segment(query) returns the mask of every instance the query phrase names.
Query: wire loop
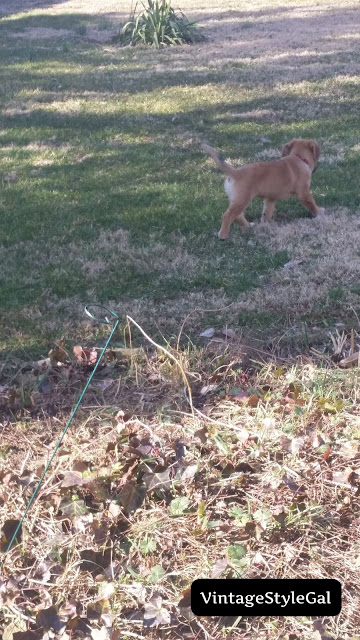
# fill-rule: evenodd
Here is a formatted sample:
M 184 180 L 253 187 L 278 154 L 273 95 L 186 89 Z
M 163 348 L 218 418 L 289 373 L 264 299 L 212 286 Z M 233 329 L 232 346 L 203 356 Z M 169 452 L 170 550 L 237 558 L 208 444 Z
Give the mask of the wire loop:
M 89 307 L 96 307 L 101 309 L 106 312 L 107 312 L 112 315 L 115 320 L 117 321 L 119 320 L 119 316 L 113 311 L 104 306 L 104 305 L 94 303 L 85 306 L 85 312 L 90 318 L 96 322 L 103 324 L 110 324 L 112 320 L 110 317 L 110 319 L 106 316 L 103 317 L 105 318 L 100 318 L 94 315 L 90 312 Z

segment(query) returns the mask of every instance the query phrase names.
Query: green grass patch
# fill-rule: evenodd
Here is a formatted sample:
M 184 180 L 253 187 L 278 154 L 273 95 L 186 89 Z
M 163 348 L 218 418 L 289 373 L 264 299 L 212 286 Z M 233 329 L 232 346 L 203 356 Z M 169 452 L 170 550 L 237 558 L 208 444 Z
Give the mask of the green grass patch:
M 271 75 L 265 63 L 225 60 L 226 70 L 199 66 L 191 73 L 172 63 L 171 53 L 110 47 L 84 41 L 88 26 L 106 27 L 104 19 L 84 14 L 57 14 L 33 12 L 1 19 L 0 66 L 4 90 L 1 97 L 0 152 L 3 187 L 0 194 L 1 235 L 4 269 L 0 279 L 0 300 L 6 320 L 1 339 L 4 348 L 18 339 L 20 345 L 36 342 L 39 331 L 50 341 L 62 331 L 58 319 L 62 302 L 69 311 L 75 331 L 81 327 L 82 302 L 91 297 L 122 309 L 137 308 L 140 320 L 156 331 L 160 316 L 162 333 L 172 332 L 192 308 L 246 304 L 272 273 L 292 258 L 285 246 L 275 250 L 252 234 L 233 227 L 229 242 L 222 244 L 215 238 L 227 203 L 220 174 L 199 149 L 200 141 L 207 140 L 226 156 L 246 162 L 267 157 L 269 147 L 276 153 L 292 137 L 316 137 L 326 156 L 313 179 L 313 193 L 320 207 L 346 207 L 354 214 L 358 205 L 358 153 L 353 149 L 358 135 L 358 119 L 354 100 L 358 86 L 351 77 L 330 77 L 328 56 L 320 60 L 321 74 L 306 82 L 278 85 L 282 75 Z M 242 309 L 229 316 L 223 313 L 223 321 L 243 325 L 259 322 L 265 328 L 272 325 L 273 311 Z M 308 217 L 302 205 L 293 199 L 277 205 L 279 225 Z M 44 33 L 29 39 L 20 36 L 25 29 L 69 29 L 69 34 L 49 41 Z M 259 221 L 262 203 L 255 200 L 247 211 L 248 220 Z M 337 64 L 346 69 L 350 53 L 339 58 Z M 200 319 L 191 326 L 195 334 L 200 327 Z M 333 304 L 331 291 L 326 299 Z M 39 322 L 38 310 L 46 328 Z M 334 152 L 340 145 L 343 153 Z

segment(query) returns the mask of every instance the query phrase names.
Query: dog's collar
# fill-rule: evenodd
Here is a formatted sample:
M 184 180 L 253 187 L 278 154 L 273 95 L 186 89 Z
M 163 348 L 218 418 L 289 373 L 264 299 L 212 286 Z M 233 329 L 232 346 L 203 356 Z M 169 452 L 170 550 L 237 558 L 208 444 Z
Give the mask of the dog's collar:
M 297 154 L 293 154 L 295 155 L 299 158 L 306 164 L 309 166 L 309 164 L 308 160 L 296 153 Z

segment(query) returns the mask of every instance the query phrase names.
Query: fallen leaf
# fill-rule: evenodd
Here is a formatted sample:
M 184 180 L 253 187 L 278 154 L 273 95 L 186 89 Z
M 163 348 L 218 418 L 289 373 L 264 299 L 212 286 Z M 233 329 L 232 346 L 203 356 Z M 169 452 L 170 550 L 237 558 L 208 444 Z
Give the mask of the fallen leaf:
M 93 601 L 96 602 L 100 602 L 105 600 L 107 601 L 114 595 L 115 591 L 115 587 L 113 582 L 109 582 L 107 583 L 101 587 L 98 597 Z
M 330 446 L 328 445 L 326 445 L 326 449 L 323 453 L 323 459 L 326 461 L 328 459 L 332 452 Z
M 100 574 L 102 569 L 106 569 L 109 565 L 111 561 L 112 554 L 110 548 L 104 550 L 104 552 L 98 552 L 91 549 L 84 549 L 80 551 L 80 556 L 82 560 L 80 567 L 81 571 L 88 571 L 94 575 Z
M 182 466 L 177 470 L 174 479 L 175 482 L 181 482 L 184 484 L 192 482 L 194 479 L 195 474 L 196 474 L 198 469 L 198 465 L 196 464 L 192 464 L 194 465 Z
M 284 476 L 282 479 L 285 484 L 289 487 L 291 491 L 295 492 L 299 491 L 300 487 L 299 485 L 292 480 L 293 479 L 287 476 Z
M 357 366 L 359 364 L 360 352 L 357 352 L 353 354 L 341 360 L 340 359 L 339 366 L 342 368 L 349 368 L 353 366 Z
M 191 604 L 191 589 L 189 586 L 189 588 L 183 591 L 182 593 L 182 597 L 178 603 L 177 607 L 189 607 Z
M 147 489 L 146 485 L 138 485 L 135 480 L 129 480 L 123 487 L 120 492 L 118 496 L 119 501 L 123 506 L 127 513 L 132 513 L 138 509 L 142 504 L 144 500 L 146 495 Z
M 66 472 L 61 484 L 61 487 L 65 488 L 77 486 L 82 486 L 84 483 L 84 481 L 81 473 L 73 471 L 68 471 L 70 472 Z
M 321 435 L 316 433 L 313 439 L 312 444 L 313 448 L 315 448 L 316 449 L 325 444 L 325 442 Z
M 340 449 L 339 451 L 339 455 L 340 455 L 344 458 L 350 460 L 356 457 L 359 452 L 359 442 L 357 441 L 349 441 L 345 443 L 344 443 Z
M 211 575 L 210 578 L 213 579 L 218 579 L 224 572 L 227 568 L 229 563 L 227 558 L 220 558 L 215 564 L 212 569 Z
M 111 501 L 108 506 L 107 511 L 106 509 L 106 514 L 115 520 L 116 519 L 120 516 L 121 512 L 121 508 L 120 507 L 115 501 Z
M 353 472 L 352 468 L 349 467 L 343 471 L 334 471 L 332 474 L 332 479 L 335 483 L 344 484 L 348 484 L 349 482 L 349 478 Z
M 287 516 L 284 507 L 282 505 L 276 506 L 273 511 L 273 516 L 276 521 L 280 524 L 282 530 L 283 529 L 285 528 L 286 518 Z
M 234 338 L 236 337 L 236 333 L 233 329 L 229 328 L 226 328 L 222 330 L 222 334 L 226 336 L 224 337 L 230 338 Z
M 218 385 L 214 384 L 210 384 L 202 387 L 202 388 L 200 391 L 200 395 L 205 395 L 210 392 L 216 390 L 218 387 Z
M 305 261 L 302 259 L 294 259 L 284 264 L 283 267 L 287 269 L 291 269 L 296 267 L 303 263 Z
M 249 398 L 247 402 L 247 406 L 254 408 L 255 407 L 258 405 L 260 398 L 258 394 L 254 393 Z
M 199 438 L 200 440 L 203 444 L 207 442 L 208 431 L 206 426 L 205 426 L 200 429 L 199 429 L 194 433 L 194 437 Z
M 202 337 L 211 338 L 213 337 L 215 333 L 215 329 L 213 328 L 209 328 L 200 333 L 201 338 Z
M 280 442 L 283 449 L 289 453 L 293 455 L 295 455 L 299 453 L 299 452 L 303 447 L 305 443 L 305 438 L 303 437 L 294 438 L 282 437 Z
M 71 619 L 72 618 L 76 617 L 78 608 L 81 606 L 80 603 L 74 600 L 70 600 L 64 604 L 59 610 L 58 612 L 60 616 L 63 616 Z
M 260 552 L 256 552 L 253 558 L 252 563 L 252 564 L 257 565 L 262 565 L 266 566 L 266 562 L 264 558 L 261 554 Z
M 14 519 L 10 519 L 5 521 L 2 527 L 0 542 L 0 552 L 6 552 L 13 536 L 20 521 Z M 19 544 L 22 540 L 22 527 L 20 527 L 18 532 L 17 532 L 15 540 L 12 542 L 12 546 Z
M 149 472 L 145 473 L 143 479 L 149 491 L 150 490 L 159 489 L 164 490 L 168 490 L 171 488 L 170 471 L 170 467 L 164 471 L 157 473 Z
M 84 348 L 78 345 L 73 347 L 73 352 L 75 356 L 76 361 L 80 364 L 93 365 L 96 363 L 98 355 L 96 349 Z
M 61 620 L 58 614 L 55 606 L 52 606 L 47 609 L 40 611 L 36 616 L 36 621 L 38 625 L 47 629 L 52 629 L 58 633 L 62 631 L 65 627 L 65 623 Z
M 148 628 L 153 628 L 158 626 L 162 624 L 169 624 L 171 620 L 170 612 L 162 607 L 162 598 L 159 596 L 154 596 L 149 602 L 145 604 L 144 611 L 144 626 Z

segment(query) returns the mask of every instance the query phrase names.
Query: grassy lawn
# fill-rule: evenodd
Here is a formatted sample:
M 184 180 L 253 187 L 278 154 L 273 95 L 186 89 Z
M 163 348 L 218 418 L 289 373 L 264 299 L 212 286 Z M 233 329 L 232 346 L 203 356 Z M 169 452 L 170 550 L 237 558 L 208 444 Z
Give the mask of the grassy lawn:
M 195 638 L 203 640 L 359 640 L 359 472 L 360 449 L 358 368 L 347 372 L 336 367 L 330 355 L 344 356 L 358 349 L 360 305 L 359 75 L 358 32 L 359 9 L 349 0 L 330 2 L 254 0 L 250 2 L 183 0 L 180 8 L 199 22 L 206 39 L 203 43 L 160 51 L 118 46 L 110 42 L 132 7 L 129 0 L 5 0 L 0 8 L 0 355 L 0 411 L 2 415 L 0 457 L 0 524 L 20 517 L 90 372 L 72 357 L 55 366 L 22 364 L 47 355 L 55 340 L 71 351 L 71 344 L 100 344 L 108 331 L 87 321 L 83 306 L 89 302 L 105 304 L 119 313 L 124 328 L 127 313 L 178 361 L 149 346 L 134 329 L 132 337 L 140 349 L 109 361 L 88 392 L 85 404 L 69 432 L 24 527 L 23 548 L 10 550 L 0 594 L 0 627 L 8 640 L 38 640 L 49 626 L 57 640 L 110 640 Z M 313 220 L 296 199 L 278 203 L 274 221 L 268 228 L 259 224 L 262 203 L 254 200 L 246 214 L 255 224 L 246 232 L 234 226 L 226 243 L 216 237 L 227 202 L 221 174 L 199 146 L 205 140 L 235 164 L 279 157 L 282 145 L 294 137 L 316 138 L 323 152 L 311 186 L 317 204 L 326 208 L 325 218 Z M 199 619 L 191 615 L 187 591 L 194 578 L 215 577 L 335 577 L 343 580 L 343 614 L 329 621 L 304 618 Z M 192 389 L 193 406 L 186 400 L 180 364 Z M 198 337 L 208 327 L 216 329 L 217 342 Z M 3 553 L 10 536 L 2 530 L 0 549 Z M 220 331 L 230 327 L 229 340 Z
M 159 52 L 113 46 L 87 39 L 94 32 L 108 40 L 117 28 L 106 14 L 67 13 L 58 3 L 53 9 L 6 15 L 0 22 L 2 95 L 1 139 L 1 252 L 0 301 L 3 317 L 1 343 L 3 349 L 43 352 L 69 326 L 74 339 L 84 331 L 83 303 L 89 300 L 110 304 L 121 314 L 131 313 L 149 330 L 169 337 L 176 334 L 186 314 L 195 310 L 185 328 L 192 337 L 209 322 L 216 325 L 276 327 L 277 333 L 315 317 L 317 324 L 356 319 L 348 307 L 350 287 L 357 284 L 358 272 L 356 247 L 359 229 L 355 215 L 359 205 L 358 160 L 359 148 L 357 98 L 359 87 L 351 32 L 352 8 L 318 14 L 323 34 L 323 51 L 287 41 L 276 55 L 266 48 L 266 35 L 281 36 L 296 18 L 278 8 L 262 12 L 254 5 L 251 22 L 234 10 L 204 15 L 202 24 L 209 41 L 202 45 Z M 351 242 L 341 253 L 341 265 L 318 239 L 295 277 L 281 268 L 287 261 L 298 258 L 310 235 L 321 235 L 321 231 L 295 199 L 278 204 L 278 219 L 269 233 L 256 226 L 248 234 L 233 228 L 229 242 L 219 243 L 216 235 L 226 203 L 222 177 L 198 147 L 205 139 L 237 163 L 278 156 L 282 144 L 293 137 L 316 137 L 322 148 L 323 160 L 313 180 L 313 192 L 318 204 L 327 208 L 327 234 L 338 233 L 339 215 Z M 321 284 L 312 274 L 326 260 L 327 277 L 335 265 L 341 304 L 329 297 L 331 283 Z M 313 27 L 305 5 L 298 27 L 306 26 L 310 46 Z M 262 203 L 254 201 L 248 211 L 249 220 L 258 221 Z M 338 38 L 329 34 L 338 20 L 345 21 Z M 277 288 L 283 284 L 289 294 L 277 301 Z M 283 235 L 297 237 L 296 243 L 278 241 Z M 352 292 L 349 299 L 356 306 L 359 294 Z M 236 39 L 225 30 L 237 26 Z M 249 42 L 260 40 L 252 52 Z M 229 55 L 223 42 L 229 37 Z

